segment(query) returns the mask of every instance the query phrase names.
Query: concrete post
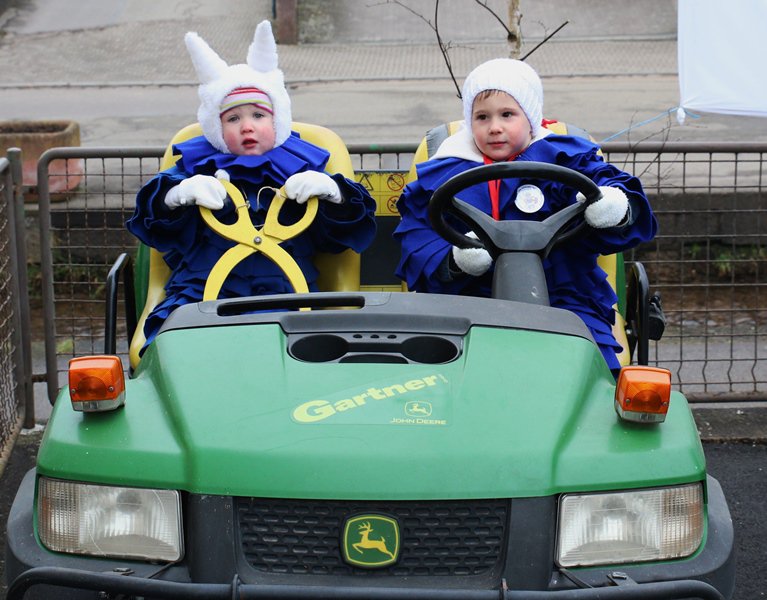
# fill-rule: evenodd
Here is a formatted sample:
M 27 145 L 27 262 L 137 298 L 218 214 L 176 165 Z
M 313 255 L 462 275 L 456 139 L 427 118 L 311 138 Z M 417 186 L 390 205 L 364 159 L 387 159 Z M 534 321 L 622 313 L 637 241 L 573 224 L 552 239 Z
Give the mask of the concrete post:
M 298 21 L 297 8 L 298 0 L 276 0 L 276 11 L 277 27 L 276 36 L 278 44 L 287 44 L 294 45 L 298 43 Z

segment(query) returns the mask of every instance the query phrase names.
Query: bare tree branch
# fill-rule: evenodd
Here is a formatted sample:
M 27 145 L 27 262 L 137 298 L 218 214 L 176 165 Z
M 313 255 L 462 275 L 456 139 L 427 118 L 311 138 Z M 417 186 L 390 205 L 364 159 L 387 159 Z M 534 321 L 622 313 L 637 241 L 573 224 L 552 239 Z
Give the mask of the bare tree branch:
M 461 99 L 461 89 L 455 77 L 452 67 L 452 65 L 448 50 L 449 50 L 450 44 L 445 44 L 443 41 L 439 31 L 438 22 L 439 4 L 440 0 L 435 0 L 434 21 L 434 27 L 433 27 L 439 47 L 442 53 L 452 80 L 456 89 L 458 98 Z
M 436 37 L 439 48 L 448 69 L 449 74 L 454 85 L 459 99 L 461 98 L 461 88 L 456 79 L 449 54 L 449 50 L 454 46 L 449 42 L 443 40 L 439 30 L 439 10 L 440 0 L 435 0 L 434 11 L 434 18 L 433 22 L 417 12 L 400 0 L 387 0 L 372 6 L 383 4 L 394 4 L 403 8 L 427 24 L 434 33 Z M 511 31 L 502 18 L 497 15 L 488 4 L 487 0 L 474 0 L 478 5 L 491 13 L 496 20 L 501 24 L 506 32 L 507 40 L 512 43 L 522 43 L 518 34 Z M 570 22 L 566 20 L 550 34 L 546 37 L 521 59 L 523 61 L 555 35 L 565 26 Z
M 385 0 L 387 1 L 374 3 L 369 6 L 378 6 L 388 4 L 395 4 L 403 8 L 418 18 L 424 21 L 431 29 L 435 29 L 433 23 L 427 19 L 422 15 L 418 13 L 408 6 L 399 0 Z
M 507 24 L 488 4 L 488 0 L 475 0 L 476 4 L 488 11 L 505 30 L 508 43 L 512 46 L 511 57 L 518 57 L 521 46 L 521 36 L 519 30 L 519 23 L 521 20 L 521 16 L 519 13 L 519 0 L 511 0 L 509 7 L 509 22 L 514 23 L 514 29 L 510 28 Z
M 505 30 L 507 34 L 507 39 L 511 40 L 515 35 L 508 27 L 503 19 L 498 16 L 488 5 L 487 0 L 474 0 L 477 4 L 488 11 L 501 25 Z
M 635 141 L 631 139 L 632 133 L 635 129 L 635 118 L 637 114 L 635 111 L 630 121 L 629 126 L 626 130 L 626 140 L 629 145 L 629 153 L 625 157 L 620 168 L 626 171 L 630 171 L 630 166 L 628 163 L 630 153 L 635 153 L 635 148 L 644 142 L 658 135 L 662 135 L 662 141 L 664 145 L 669 141 L 671 130 L 673 126 L 671 116 L 667 115 L 666 125 L 662 129 L 651 132 Z M 641 172 L 632 174 L 641 179 L 656 163 L 659 164 L 663 154 L 663 149 L 648 160 Z M 666 179 L 668 173 L 671 169 L 674 161 L 673 160 L 666 173 L 658 172 L 658 182 L 662 181 Z
M 526 54 L 519 60 L 524 61 L 531 55 L 539 48 L 543 45 L 569 23 L 569 21 L 565 21 L 550 34 L 545 37 L 545 38 Z
M 381 4 L 395 4 L 403 8 L 423 21 L 430 27 L 435 34 L 439 48 L 448 69 L 449 74 L 454 85 L 459 99 L 461 98 L 461 90 L 453 71 L 449 53 L 450 48 L 454 46 L 449 42 L 445 43 L 442 39 L 439 31 L 438 24 L 439 0 L 435 0 L 434 23 L 399 0 L 387 0 Z
M 659 134 L 662 134 L 662 141 L 664 145 L 669 141 L 672 127 L 672 123 L 670 115 L 668 115 L 665 126 L 659 131 L 654 132 L 647 135 L 634 142 L 630 141 L 632 129 L 627 132 L 627 140 L 629 143 L 632 150 L 639 144 Z M 663 150 L 661 150 L 649 161 L 641 173 L 635 174 L 635 176 L 641 179 L 649 170 L 656 163 L 660 164 L 660 161 L 663 154 Z M 659 181 L 663 181 L 666 177 L 667 174 L 661 174 L 659 171 L 658 178 Z M 670 164 L 669 170 L 672 168 Z

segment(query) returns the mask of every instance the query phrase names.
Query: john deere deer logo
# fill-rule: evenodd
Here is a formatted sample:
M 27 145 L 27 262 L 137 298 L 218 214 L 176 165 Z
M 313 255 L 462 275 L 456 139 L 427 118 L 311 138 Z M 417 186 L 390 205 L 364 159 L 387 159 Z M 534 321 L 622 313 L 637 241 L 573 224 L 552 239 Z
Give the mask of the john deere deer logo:
M 386 516 L 367 514 L 348 519 L 345 525 L 342 542 L 343 556 L 345 561 L 356 566 L 371 568 L 380 568 L 396 562 L 398 557 L 400 544 L 399 537 L 399 529 L 397 521 Z

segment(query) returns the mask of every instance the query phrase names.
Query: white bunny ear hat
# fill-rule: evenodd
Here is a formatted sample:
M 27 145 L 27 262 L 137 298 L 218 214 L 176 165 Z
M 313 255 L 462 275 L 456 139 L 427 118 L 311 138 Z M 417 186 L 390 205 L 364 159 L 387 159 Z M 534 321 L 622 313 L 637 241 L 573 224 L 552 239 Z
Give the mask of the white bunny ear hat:
M 185 43 L 200 81 L 198 92 L 201 101 L 197 116 L 204 135 L 213 146 L 222 152 L 230 153 L 223 139 L 220 117 L 222 101 L 235 89 L 256 87 L 266 93 L 272 102 L 275 134 L 275 148 L 285 142 L 290 135 L 292 120 L 290 99 L 285 88 L 283 72 L 278 68 L 278 60 L 276 46 L 270 22 L 264 19 L 256 28 L 253 41 L 249 47 L 246 64 L 227 65 L 196 32 L 188 32 L 185 36 Z

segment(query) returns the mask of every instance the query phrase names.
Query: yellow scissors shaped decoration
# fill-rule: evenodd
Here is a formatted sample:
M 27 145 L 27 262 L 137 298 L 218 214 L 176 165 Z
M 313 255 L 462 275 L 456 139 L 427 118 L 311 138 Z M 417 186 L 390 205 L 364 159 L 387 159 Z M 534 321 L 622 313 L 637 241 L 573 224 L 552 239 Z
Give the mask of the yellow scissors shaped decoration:
M 318 199 L 314 196 L 307 201 L 305 214 L 294 224 L 284 225 L 279 222 L 279 214 L 286 200 L 283 189 L 278 190 L 271 202 L 263 226 L 259 228 L 255 227 L 250 219 L 248 202 L 237 188 L 228 181 L 221 181 L 235 206 L 237 219 L 232 225 L 224 224 L 215 217 L 210 209 L 200 206 L 200 214 L 209 227 L 223 237 L 237 243 L 222 255 L 211 270 L 207 280 L 203 295 L 203 301 L 216 300 L 227 275 L 246 257 L 257 252 L 261 252 L 282 270 L 296 293 L 304 293 L 309 291 L 305 276 L 292 256 L 280 246 L 281 242 L 292 238 L 306 230 L 313 221 L 318 211 Z

